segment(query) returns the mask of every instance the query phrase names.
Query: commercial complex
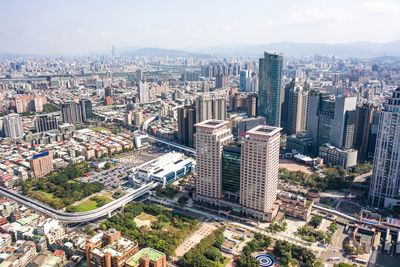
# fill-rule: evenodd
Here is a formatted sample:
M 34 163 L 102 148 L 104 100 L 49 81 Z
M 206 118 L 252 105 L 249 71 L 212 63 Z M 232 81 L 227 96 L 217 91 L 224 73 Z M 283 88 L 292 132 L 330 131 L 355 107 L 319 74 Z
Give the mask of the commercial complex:
M 210 120 L 196 124 L 196 190 L 195 199 L 199 202 L 206 202 L 212 205 L 228 208 L 255 218 L 266 220 L 271 220 L 279 209 L 275 204 L 278 179 L 280 135 L 280 128 L 263 125 L 258 126 L 246 132 L 246 137 L 242 143 L 231 143 L 232 137 L 226 121 Z
M 264 51 L 264 58 L 259 58 L 259 84 L 258 97 L 257 114 L 266 118 L 267 125 L 274 126 L 279 126 L 281 118 L 281 103 L 282 87 L 281 89 L 283 66 L 283 54 L 279 53 Z
M 64 123 L 70 123 L 74 124 L 84 122 L 88 119 L 92 118 L 92 106 L 90 101 L 88 100 L 81 100 L 78 102 L 72 101 L 64 103 L 61 105 L 62 117 Z
M 370 184 L 369 195 L 369 200 L 371 205 L 381 208 L 384 207 L 391 208 L 400 205 L 400 157 L 399 159 L 400 144 L 400 87 L 393 92 L 393 95 L 386 100 L 383 109 L 380 114 L 374 157 L 373 172 Z

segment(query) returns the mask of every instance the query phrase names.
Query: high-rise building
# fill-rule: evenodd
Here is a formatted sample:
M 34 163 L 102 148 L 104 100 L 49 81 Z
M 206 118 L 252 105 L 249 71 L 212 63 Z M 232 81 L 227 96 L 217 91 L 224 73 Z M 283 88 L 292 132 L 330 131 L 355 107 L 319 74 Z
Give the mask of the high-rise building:
M 213 93 L 209 93 L 199 94 L 196 98 L 196 124 L 203 121 L 212 119 L 219 120 L 226 120 L 227 116 L 227 102 L 226 97 L 227 99 L 226 93 L 222 92 L 217 92 Z
M 83 121 L 87 121 L 88 119 L 92 119 L 93 117 L 92 102 L 89 100 L 85 99 L 81 99 L 79 102 L 81 109 L 82 115 L 82 119 Z
M 134 122 L 136 126 L 141 126 L 143 123 L 143 113 L 140 111 L 135 111 L 134 114 Z
M 41 132 L 53 130 L 58 129 L 58 122 L 56 117 L 54 116 L 49 116 L 46 115 L 42 116 L 36 117 L 35 122 L 35 132 Z
M 215 87 L 216 89 L 221 88 L 227 88 L 229 85 L 229 76 L 223 75 L 217 75 L 216 78 L 216 85 Z
M 144 80 L 144 76 L 142 70 L 138 69 L 136 71 L 136 82 L 140 83 L 141 82 Z
M 64 103 L 61 106 L 62 118 L 64 123 L 69 123 L 74 124 L 84 122 L 88 119 L 93 117 L 92 109 L 92 105 L 90 101 L 88 100 L 80 100 L 79 103 L 72 101 Z
M 196 184 L 195 199 L 200 202 L 207 202 L 215 205 L 219 205 L 219 201 L 222 197 L 222 160 L 223 146 L 229 143 L 232 139 L 231 131 L 228 127 L 228 122 L 219 120 L 206 120 L 195 125 L 196 129 L 196 133 L 195 137 L 196 143 Z
M 178 108 L 178 141 L 183 144 L 187 146 L 193 146 L 194 144 L 194 138 L 196 118 L 196 108 L 194 104 L 191 105 Z
M 5 137 L 16 138 L 22 136 L 23 134 L 22 120 L 19 116 L 18 114 L 10 114 L 12 115 L 8 115 L 3 118 L 3 132 Z
M 43 177 L 52 171 L 53 171 L 53 158 L 51 153 L 47 151 L 42 153 L 35 155 L 29 160 L 31 169 L 35 178 L 39 178 Z
M 258 104 L 257 109 L 258 115 L 263 116 L 266 118 L 267 125 L 274 126 L 280 126 L 281 106 L 281 95 L 282 90 L 281 86 L 282 78 L 283 58 L 283 54 L 274 52 L 269 52 L 265 51 L 264 54 L 264 58 L 259 58 L 259 81 L 258 100 Z
M 139 101 L 140 103 L 144 103 L 149 102 L 150 97 L 149 90 L 149 85 L 146 83 L 139 83 L 138 86 L 138 95 Z
M 377 137 L 374 156 L 373 171 L 370 184 L 369 197 L 370 205 L 381 208 L 392 208 L 396 206 L 400 206 L 400 88 L 397 88 L 393 93 L 393 95 L 386 100 L 380 114 Z
M 105 87 L 105 97 L 112 97 L 112 88 L 111 87 L 107 87 L 106 89 Z
M 273 208 L 274 203 L 276 199 L 278 182 L 279 161 L 280 135 L 281 128 L 263 125 L 261 125 L 247 131 L 248 138 L 244 140 L 242 147 L 241 155 L 240 188 L 240 203 L 242 206 L 242 212 L 264 220 L 268 220 L 267 215 Z
M 249 70 L 245 70 L 240 72 L 240 77 L 239 90 L 243 91 L 247 91 L 246 88 L 246 82 L 247 78 L 250 78 L 251 76 L 251 71 Z
M 281 125 L 283 129 L 288 135 L 302 133 L 306 132 L 306 126 L 308 106 L 308 91 L 304 88 L 302 84 L 296 83 L 294 79 L 293 81 L 286 86 L 284 92 L 284 100 L 282 104 L 281 115 Z
M 356 109 L 357 97 L 351 97 L 341 96 L 333 98 L 326 94 L 313 91 L 309 93 L 307 119 L 307 134 L 314 139 L 314 151 L 318 150 L 319 146 L 328 143 L 338 148 L 351 148 L 353 143 L 356 119 Z
M 378 107 L 372 103 L 364 102 L 358 105 L 357 104 L 356 115 L 356 124 L 354 136 L 354 142 L 353 144 L 354 148 L 358 150 L 358 156 L 359 160 L 363 161 L 367 160 L 371 158 L 373 154 L 373 150 L 370 148 L 375 146 L 376 139 L 376 135 L 371 134 L 373 130 L 372 128 L 375 116 L 379 111 Z

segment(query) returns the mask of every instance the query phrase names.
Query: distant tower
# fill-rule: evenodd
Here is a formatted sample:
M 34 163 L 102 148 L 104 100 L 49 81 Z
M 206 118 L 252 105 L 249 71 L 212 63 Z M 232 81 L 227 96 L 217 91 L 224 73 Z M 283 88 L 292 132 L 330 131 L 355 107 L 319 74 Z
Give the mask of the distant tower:
M 115 57 L 115 47 L 113 44 L 112 49 L 112 57 Z

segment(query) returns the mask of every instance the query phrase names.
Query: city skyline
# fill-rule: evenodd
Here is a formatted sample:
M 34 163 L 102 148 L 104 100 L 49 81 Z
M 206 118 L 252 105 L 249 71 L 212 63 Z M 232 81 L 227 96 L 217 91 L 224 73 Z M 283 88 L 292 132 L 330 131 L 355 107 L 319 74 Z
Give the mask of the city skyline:
M 24 1 L 18 3 L 7 1 L 2 5 L 3 13 L 0 22 L 4 26 L 0 31 L 3 41 L 0 45 L 0 53 L 33 54 L 65 54 L 110 53 L 114 44 L 117 49 L 127 47 L 154 47 L 194 50 L 206 47 L 237 44 L 257 44 L 283 42 L 314 43 L 346 43 L 359 41 L 388 42 L 399 39 L 400 31 L 393 22 L 400 14 L 400 4 L 392 0 L 371 0 L 339 1 L 335 2 L 308 0 L 299 4 L 295 1 L 285 1 L 285 3 L 277 3 L 270 1 L 255 1 L 250 4 L 236 1 L 200 2 L 187 6 L 181 1 L 153 1 L 149 3 L 134 1 L 107 1 L 103 2 L 87 1 L 83 2 L 73 1 L 55 3 L 43 0 L 34 2 Z M 385 24 L 385 31 L 380 30 Z M 229 8 L 229 12 L 222 12 Z

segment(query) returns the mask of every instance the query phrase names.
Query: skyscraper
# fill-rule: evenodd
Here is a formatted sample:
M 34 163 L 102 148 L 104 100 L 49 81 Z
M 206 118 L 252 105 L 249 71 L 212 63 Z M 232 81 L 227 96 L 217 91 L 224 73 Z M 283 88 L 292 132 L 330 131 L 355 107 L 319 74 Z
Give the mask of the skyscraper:
M 137 69 L 136 72 L 136 82 L 140 83 L 141 82 L 144 80 L 144 76 L 142 71 L 141 69 Z
M 206 120 L 195 125 L 196 129 L 196 133 L 195 137 L 196 143 L 196 186 L 195 197 L 196 201 L 202 202 L 204 201 L 217 206 L 222 196 L 222 158 L 223 146 L 229 143 L 232 139 L 231 131 L 228 127 L 228 122 L 219 120 Z
M 3 128 L 4 136 L 7 137 L 15 138 L 19 137 L 23 135 L 22 120 L 19 116 L 18 114 L 10 114 L 12 115 L 7 115 L 3 120 Z
M 111 87 L 107 87 L 106 89 L 105 87 L 105 97 L 112 97 L 112 88 Z
M 281 117 L 281 125 L 284 131 L 289 135 L 294 134 L 302 133 L 306 131 L 306 127 L 308 104 L 308 92 L 303 86 L 303 85 L 292 80 L 285 88 L 284 93 L 285 96 L 282 104 Z
M 355 127 L 356 107 L 357 97 L 351 97 L 341 96 L 333 98 L 326 94 L 314 91 L 309 93 L 307 119 L 307 134 L 314 139 L 314 151 L 318 149 L 322 144 L 329 143 L 338 148 L 352 148 Z
M 138 86 L 138 95 L 139 101 L 140 103 L 144 103 L 149 102 L 150 97 L 149 92 L 149 85 L 146 83 L 139 83 Z
M 258 101 L 258 105 L 257 109 L 258 115 L 266 117 L 267 125 L 274 126 L 280 126 L 281 106 L 281 94 L 282 90 L 281 86 L 282 78 L 283 54 L 274 52 L 270 52 L 264 51 L 264 58 L 259 58 L 259 80 Z
M 246 88 L 246 82 L 247 78 L 250 78 L 251 76 L 251 71 L 249 70 L 245 70 L 240 72 L 240 79 L 239 90 L 243 91 L 247 91 Z
M 93 118 L 92 103 L 90 100 L 85 99 L 81 99 L 79 102 L 81 108 L 82 118 L 83 121 L 87 121 L 87 119 L 89 119 Z
M 280 135 L 281 128 L 261 125 L 247 131 L 248 138 L 244 140 L 242 147 L 241 159 L 240 184 L 240 203 L 242 206 L 242 212 L 253 216 L 260 219 L 267 220 L 272 219 L 265 216 L 271 211 L 276 198 L 278 181 L 279 161 Z
M 196 108 L 194 104 L 192 105 L 186 106 L 178 108 L 178 141 L 183 144 L 189 146 L 193 146 L 194 144 L 194 138 L 196 118 Z
M 383 109 L 380 114 L 377 137 L 374 156 L 373 171 L 370 184 L 369 199 L 371 205 L 382 208 L 383 207 L 392 208 L 396 206 L 400 206 L 400 88 L 397 88 L 393 93 L 392 97 L 388 98 L 385 103 Z
M 358 157 L 360 161 L 369 160 L 370 156 L 371 146 L 375 146 L 376 136 L 373 137 L 372 133 L 373 129 L 372 128 L 374 120 L 375 115 L 378 111 L 378 107 L 372 103 L 364 102 L 357 106 L 356 113 L 356 124 L 354 138 L 354 148 L 358 150 Z
M 212 119 L 221 120 L 226 120 L 227 116 L 227 102 L 226 97 L 227 99 L 226 93 L 222 92 L 217 92 L 213 93 L 207 93 L 199 94 L 196 98 L 196 124 L 203 121 Z
M 240 191 L 240 181 L 241 143 L 239 142 L 232 142 L 223 146 L 222 161 L 222 188 L 223 198 L 235 202 L 239 203 Z

